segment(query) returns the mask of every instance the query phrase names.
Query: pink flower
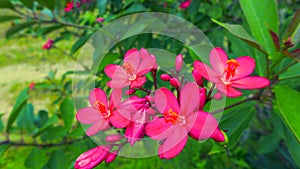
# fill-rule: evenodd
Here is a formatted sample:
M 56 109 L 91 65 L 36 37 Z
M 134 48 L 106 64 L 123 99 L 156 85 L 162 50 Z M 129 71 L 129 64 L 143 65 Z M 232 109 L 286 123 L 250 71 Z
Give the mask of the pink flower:
M 125 131 L 125 136 L 132 147 L 135 143 L 135 142 L 144 137 L 145 133 L 145 128 L 150 119 L 150 116 L 155 114 L 155 110 L 153 110 L 150 106 L 150 104 L 149 97 L 144 98 L 140 98 L 136 96 L 133 96 L 123 103 L 127 105 L 122 107 L 124 108 L 127 106 L 126 112 L 131 112 L 129 116 L 131 120 Z M 124 116 L 128 117 L 128 114 Z
M 189 7 L 192 1 L 193 0 L 187 0 L 183 2 L 182 2 L 179 7 L 181 8 L 179 9 L 185 9 Z
M 108 157 L 110 153 L 108 152 L 110 151 L 112 147 L 107 145 L 108 146 L 99 146 L 91 149 L 87 151 L 82 154 L 77 158 L 75 163 L 74 166 L 75 169 L 91 169 L 93 168 L 102 162 Z
M 96 19 L 96 22 L 104 22 L 106 20 L 104 18 L 100 17 Z
M 112 80 L 108 82 L 108 85 L 112 88 L 123 88 L 127 86 L 130 86 L 130 88 L 137 88 L 143 86 L 146 81 L 146 77 L 144 75 L 150 71 L 155 63 L 155 57 L 147 52 L 147 50 L 142 48 L 139 52 L 137 49 L 132 49 L 128 51 L 127 52 L 124 57 L 124 61 L 122 66 L 113 64 L 108 65 L 104 70 L 108 77 L 110 77 Z
M 172 92 L 166 88 L 161 88 L 156 91 L 155 96 L 155 104 L 158 110 L 163 114 L 164 118 L 157 118 L 150 122 L 149 123 L 146 128 L 146 134 L 155 140 L 165 140 L 159 147 L 158 153 L 160 158 L 164 158 L 168 159 L 173 158 L 181 152 L 185 145 L 187 141 L 189 133 L 195 140 L 211 138 L 221 142 L 225 140 L 223 133 L 219 130 L 217 121 L 213 116 L 208 113 L 200 111 L 198 113 L 199 97 L 199 92 L 198 86 L 194 83 L 189 82 L 183 88 L 181 92 L 180 99 L 180 105 Z
M 74 7 L 74 2 L 72 1 L 67 3 L 66 2 L 66 7 L 64 9 L 65 12 L 70 12 Z
M 52 48 L 54 41 L 51 39 L 50 39 L 43 45 L 42 49 L 48 50 Z
M 242 93 L 234 88 L 247 89 L 257 89 L 265 87 L 269 85 L 269 80 L 263 77 L 257 76 L 249 76 L 253 71 L 255 67 L 255 60 L 248 56 L 243 56 L 236 59 L 232 59 L 228 60 L 226 53 L 222 49 L 218 47 L 213 49 L 210 53 L 210 61 L 212 68 L 199 61 L 194 61 L 194 67 L 201 76 L 210 81 L 216 84 L 217 89 L 224 94 L 229 97 L 237 97 L 242 95 Z
M 114 127 L 118 128 L 122 128 L 126 127 L 129 123 L 129 120 L 121 115 L 118 111 L 117 107 L 121 100 L 121 92 L 123 91 L 117 90 L 113 90 L 110 97 L 110 101 L 108 102 L 106 95 L 104 91 L 98 88 L 96 88 L 91 91 L 89 98 L 90 103 L 92 107 L 88 107 L 78 110 L 76 117 L 81 123 L 86 124 L 91 124 L 93 125 L 87 129 L 86 134 L 89 136 L 95 135 L 98 131 L 107 129 L 110 127 L 109 123 L 111 122 Z
M 31 82 L 29 85 L 29 89 L 31 90 L 35 87 L 36 83 L 35 82 Z

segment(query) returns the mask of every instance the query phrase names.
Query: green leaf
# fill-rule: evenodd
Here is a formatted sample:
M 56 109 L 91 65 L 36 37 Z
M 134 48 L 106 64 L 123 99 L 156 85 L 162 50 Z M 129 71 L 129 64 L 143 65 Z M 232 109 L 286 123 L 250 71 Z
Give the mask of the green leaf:
M 3 15 L 1 16 L 0 17 L 0 22 L 10 21 L 11 20 L 19 19 L 22 17 L 10 15 Z
M 214 19 L 212 19 L 212 21 L 228 30 L 230 33 L 242 40 L 251 46 L 255 48 L 264 53 L 266 53 L 257 42 L 252 36 L 248 34 L 246 30 L 240 25 L 229 24 L 220 22 Z
M 74 118 L 75 113 L 73 112 L 75 111 L 74 106 L 73 100 L 69 98 L 65 98 L 61 104 L 60 106 L 60 110 L 62 119 L 64 122 L 66 128 L 69 129 L 72 127 L 72 123 Z
M 24 164 L 26 167 L 35 169 L 40 168 L 42 168 L 44 166 L 47 161 L 47 157 L 45 149 L 37 147 L 33 148 L 31 152 L 27 157 Z
M 0 156 L 2 156 L 5 152 L 11 145 L 9 144 L 2 144 L 4 145 L 0 145 Z
M 278 34 L 279 24 L 277 9 L 276 3 L 275 0 L 263 0 L 265 1 L 257 0 L 241 0 L 243 1 L 239 1 L 242 9 L 248 22 L 253 35 L 256 39 L 264 48 L 268 53 L 269 54 L 271 59 L 275 57 L 276 55 L 276 50 L 271 37 L 268 30 L 269 29 Z
M 20 0 L 23 4 L 25 6 L 30 9 L 33 9 L 33 5 L 34 1 L 32 0 Z
M 285 32 L 283 36 L 284 41 L 285 40 L 293 34 L 298 26 L 300 22 L 300 9 L 298 9 L 295 14 L 291 22 Z
M 35 118 L 34 122 L 37 127 L 41 128 L 48 120 L 48 112 L 44 110 L 40 110 Z
M 285 133 L 286 134 L 285 138 L 286 136 L 285 142 L 287 146 L 289 152 L 291 156 L 294 160 L 294 161 L 299 168 L 300 166 L 300 148 L 299 141 L 298 139 L 298 143 L 296 139 L 291 132 L 287 130 Z
M 6 38 L 8 38 L 22 30 L 35 24 L 37 22 L 31 21 L 27 22 L 22 23 L 10 28 L 6 33 Z
M 40 28 L 38 32 L 40 36 L 41 35 L 45 35 L 54 31 L 63 27 L 65 26 L 62 26 L 64 25 L 58 24 L 57 25 L 45 27 Z
M 52 1 L 46 0 L 37 0 L 37 2 L 41 5 L 46 7 L 52 10 L 54 10 L 55 5 L 56 1 L 57 0 L 50 0 Z
M 282 79 L 295 77 L 300 76 L 300 70 L 299 72 L 300 68 L 300 63 L 298 63 L 290 67 L 284 72 L 281 74 L 280 73 L 279 79 Z
M 118 57 L 119 59 L 119 54 L 113 53 L 109 53 L 105 55 L 101 61 L 101 62 L 97 71 L 98 72 L 102 72 L 107 65 L 113 63 L 113 61 L 115 61 Z
M 54 127 L 49 128 L 44 132 L 42 133 L 41 137 L 42 141 L 46 141 L 44 142 L 51 140 L 53 140 L 59 138 L 64 138 L 62 137 L 66 136 L 67 132 L 66 128 L 62 126 L 56 126 Z
M 254 116 L 255 112 L 255 108 L 252 106 L 250 107 L 246 107 L 229 112 L 223 116 L 220 123 L 220 127 L 224 130 L 228 130 L 228 132 L 226 132 L 229 138 L 229 145 L 228 143 L 229 148 L 231 148 L 235 146 L 237 144 L 243 133 L 249 126 Z
M 67 160 L 65 155 L 63 149 L 60 148 L 56 149 L 56 150 L 52 152 L 51 156 L 47 164 L 47 167 L 50 169 L 60 169 L 67 168 L 68 164 L 68 160 Z
M 18 116 L 21 111 L 24 105 L 25 107 L 27 100 L 29 96 L 28 95 L 28 90 L 30 89 L 26 88 L 19 94 L 19 95 L 14 106 L 12 112 L 11 110 L 10 115 L 8 119 L 6 128 L 6 132 L 10 132 L 9 131 L 12 125 Z
M 84 36 L 77 40 L 73 45 L 71 49 L 70 55 L 74 54 L 76 51 L 77 51 L 87 42 L 91 35 L 87 35 L 85 36 Z
M 11 0 L 1 0 L 0 7 L 1 8 L 5 8 L 14 9 L 14 5 L 9 1 Z
M 30 133 L 34 130 L 35 126 L 34 125 L 34 108 L 32 104 L 31 103 L 27 103 L 23 108 L 17 119 L 17 123 L 18 127 L 19 127 L 23 130 L 25 130 L 29 132 Z
M 107 0 L 97 0 L 97 4 L 98 12 L 100 16 L 104 14 L 106 10 L 106 8 Z
M 266 154 L 274 151 L 278 146 L 281 138 L 277 135 L 277 133 L 273 132 L 275 133 L 270 134 L 266 136 L 262 137 L 261 138 L 259 141 L 258 153 Z
M 48 119 L 46 123 L 38 130 L 36 134 L 35 133 L 33 137 L 36 137 L 37 136 L 49 128 L 58 121 L 58 117 L 55 115 L 52 116 L 52 117 Z
M 277 86 L 274 91 L 275 91 L 277 103 L 280 112 L 285 122 L 289 127 L 299 142 L 300 142 L 300 121 L 299 116 L 300 104 L 300 93 L 288 87 L 284 86 Z

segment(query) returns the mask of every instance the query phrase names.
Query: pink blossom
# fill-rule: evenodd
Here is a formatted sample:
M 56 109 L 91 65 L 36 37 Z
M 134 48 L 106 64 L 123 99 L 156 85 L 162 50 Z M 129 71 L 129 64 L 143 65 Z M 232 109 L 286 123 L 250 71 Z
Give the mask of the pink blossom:
M 200 75 L 196 69 L 195 68 L 192 72 L 193 77 L 196 83 L 200 86 L 204 85 L 203 84 L 202 76 Z
M 49 39 L 43 46 L 42 48 L 46 50 L 48 50 L 52 48 L 54 41 L 51 39 Z
M 187 0 L 183 2 L 182 2 L 179 7 L 181 8 L 179 9 L 185 9 L 189 7 L 192 1 L 193 0 Z
M 180 81 L 176 78 L 171 78 L 170 81 L 170 85 L 176 88 L 177 89 L 178 89 L 182 86 L 181 85 Z
M 110 163 L 116 159 L 118 152 L 116 149 L 115 151 L 114 151 L 107 156 L 105 160 L 105 163 Z
M 67 3 L 66 2 L 66 7 L 64 9 L 65 12 L 70 12 L 74 7 L 74 2 L 72 1 Z
M 213 49 L 210 53 L 210 61 L 212 68 L 199 61 L 194 61 L 194 67 L 201 76 L 210 81 L 216 84 L 217 89 L 224 94 L 229 97 L 237 97 L 242 95 L 242 93 L 234 88 L 247 89 L 257 89 L 265 87 L 269 85 L 269 80 L 263 77 L 257 76 L 249 76 L 253 71 L 255 67 L 255 60 L 248 56 L 243 56 L 236 59 L 232 59 L 228 60 L 226 53 L 220 48 L 218 47 Z
M 31 90 L 35 87 L 36 83 L 35 82 L 31 82 L 29 85 L 29 89 Z
M 181 54 L 180 54 L 176 57 L 175 68 L 176 72 L 179 73 L 181 71 L 183 63 L 183 58 Z
M 93 168 L 105 160 L 109 155 L 109 151 L 111 150 L 111 146 L 107 146 L 109 145 L 105 146 L 99 146 L 91 149 L 87 151 L 82 154 L 77 158 L 75 163 L 74 166 L 75 169 L 91 169 Z
M 146 134 L 155 140 L 162 140 L 164 141 L 159 147 L 158 153 L 160 158 L 164 158 L 168 159 L 173 158 L 179 154 L 184 147 L 186 143 L 188 138 L 189 133 L 194 139 L 201 140 L 209 138 L 213 138 L 217 141 L 224 142 L 224 137 L 221 131 L 219 130 L 217 120 L 213 116 L 208 113 L 200 111 L 198 112 L 199 95 L 198 86 L 194 83 L 189 83 L 185 84 L 182 90 L 180 96 L 180 105 L 172 92 L 166 88 L 161 88 L 156 91 L 155 96 L 155 104 L 158 110 L 163 114 L 164 118 L 157 118 L 150 122 L 148 124 L 146 128 Z
M 120 65 L 112 64 L 108 65 L 104 70 L 108 77 L 112 79 L 108 84 L 111 88 L 123 88 L 127 86 L 130 86 L 130 88 L 137 88 L 143 86 L 146 81 L 146 77 L 144 75 L 150 71 L 153 67 L 155 64 L 155 57 L 147 52 L 147 50 L 142 48 L 139 52 L 137 49 L 132 49 L 128 51 L 127 52 L 124 57 L 124 61 L 121 67 Z
M 86 124 L 91 124 L 93 125 L 87 129 L 86 134 L 89 136 L 95 135 L 98 131 L 107 129 L 110 127 L 109 123 L 111 123 L 114 127 L 118 128 L 122 128 L 126 127 L 129 123 L 129 120 L 121 115 L 116 107 L 120 103 L 121 99 L 121 92 L 123 91 L 117 90 L 113 90 L 110 97 L 110 101 L 108 102 L 106 95 L 104 91 L 98 88 L 96 88 L 91 91 L 89 98 L 90 103 L 92 107 L 88 107 L 78 110 L 76 117 L 81 123 Z
M 106 20 L 104 18 L 100 17 L 96 19 L 96 22 L 104 22 Z

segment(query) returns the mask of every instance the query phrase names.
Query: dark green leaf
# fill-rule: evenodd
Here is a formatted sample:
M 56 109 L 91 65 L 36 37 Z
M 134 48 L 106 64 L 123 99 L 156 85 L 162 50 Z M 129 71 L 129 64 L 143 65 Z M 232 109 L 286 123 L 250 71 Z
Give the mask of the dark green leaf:
M 259 143 L 258 151 L 259 153 L 266 154 L 274 151 L 278 146 L 280 141 L 280 137 L 275 133 L 273 133 L 266 136 L 260 138 L 262 139 L 260 139 L 258 145 Z
M 269 35 L 268 29 L 269 29 L 278 34 L 279 24 L 277 9 L 277 6 L 275 0 L 263 0 L 265 1 L 257 0 L 242 0 L 244 1 L 239 1 L 242 9 L 248 22 L 253 35 L 256 39 L 264 48 L 268 53 L 270 57 L 271 58 L 275 58 L 276 54 L 276 50 L 274 44 L 272 43 L 272 39 L 270 33 Z
M 8 38 L 22 30 L 35 24 L 37 22 L 31 21 L 27 22 L 22 23 L 10 28 L 6 33 L 6 38 Z
M 0 7 L 1 8 L 5 8 L 14 9 L 14 5 L 9 1 L 11 0 L 1 0 Z
M 59 138 L 64 138 L 62 137 L 66 136 L 67 132 L 67 129 L 65 127 L 61 126 L 56 126 L 54 127 L 49 128 L 44 132 L 42 133 L 41 137 L 42 141 L 47 141 L 51 140 L 49 141 Z
M 29 132 L 30 134 L 33 131 L 35 126 L 34 125 L 34 109 L 32 104 L 31 103 L 27 103 L 23 108 L 17 119 L 17 123 L 18 127 Z
M 68 164 L 68 159 L 67 161 L 65 154 L 64 156 L 64 152 L 63 149 L 59 148 L 52 152 L 51 156 L 47 164 L 47 167 L 50 169 L 63 169 L 67 168 Z
M 2 156 L 5 152 L 11 145 L 9 144 L 2 144 L 4 145 L 0 145 L 0 156 Z
M 214 19 L 211 20 L 226 29 L 235 36 L 242 40 L 251 46 L 255 48 L 264 53 L 266 53 L 256 41 L 252 36 L 248 34 L 244 28 L 240 25 L 236 25 L 232 24 L 222 23 Z
M 106 8 L 107 0 L 97 0 L 97 4 L 98 12 L 100 16 L 104 14 L 106 10 Z
M 48 119 L 48 112 L 43 110 L 40 110 L 37 115 L 35 119 L 35 123 L 37 127 L 41 128 L 47 121 Z
M 119 56 L 118 54 L 114 53 L 108 53 L 108 55 L 107 53 L 103 59 L 102 59 L 97 72 L 102 72 L 107 65 L 113 63 L 113 61 L 115 61 Z
M 20 17 L 19 16 L 7 15 L 3 15 L 1 16 L 0 17 L 0 22 L 10 21 L 11 20 L 20 19 Z
M 298 139 L 298 143 L 296 139 L 291 132 L 287 130 L 286 133 L 286 137 L 285 142 L 287 146 L 288 150 L 290 154 L 294 160 L 297 166 L 300 167 L 300 146 L 299 141 Z
M 58 1 L 54 0 L 50 0 L 52 1 L 46 0 L 37 0 L 37 2 L 41 5 L 46 7 L 52 10 L 54 9 L 55 5 L 55 3 Z
M 72 127 L 72 123 L 74 118 L 74 113 L 75 115 L 74 110 L 75 112 L 73 100 L 69 98 L 65 98 L 61 104 L 60 106 L 60 110 L 62 119 L 64 122 L 66 128 L 69 129 Z
M 45 164 L 47 161 L 47 157 L 45 149 L 38 147 L 34 147 L 36 148 L 33 148 L 31 152 L 27 157 L 24 164 L 25 164 L 26 167 L 34 169 L 42 168 Z
M 33 5 L 34 1 L 32 0 L 20 0 L 23 4 L 25 6 L 30 9 L 33 9 Z
M 254 116 L 255 112 L 255 108 L 253 107 L 243 107 L 245 108 L 235 110 L 227 113 L 227 114 L 223 116 L 220 123 L 220 127 L 224 130 L 228 130 L 227 135 L 228 133 L 229 141 L 229 145 L 228 143 L 229 148 L 231 148 L 237 144 L 243 133 L 249 126 Z
M 23 107 L 24 105 L 25 107 L 28 97 L 28 90 L 30 89 L 26 88 L 19 94 L 19 95 L 14 106 L 12 112 L 11 110 L 10 115 L 8 119 L 6 128 L 6 132 L 10 132 L 9 131 L 12 125 L 18 116 L 21 111 Z
M 282 86 L 277 86 L 274 91 L 275 91 L 277 103 L 278 105 L 279 111 L 281 114 L 285 122 L 289 127 L 299 142 L 300 142 L 300 121 L 299 116 L 300 104 L 300 93 L 288 87 Z
M 70 55 L 74 54 L 76 51 L 77 51 L 87 42 L 91 35 L 87 35 L 85 36 L 84 36 L 77 40 L 73 45 L 71 49 Z
M 35 133 L 33 137 L 36 137 L 37 136 L 46 130 L 58 121 L 58 117 L 55 115 L 52 116 L 52 117 L 48 119 L 46 123 L 38 130 L 36 134 Z
M 58 25 L 52 26 L 44 27 L 39 30 L 39 35 L 47 35 L 47 34 L 52 32 L 65 26 L 58 24 Z
M 298 9 L 294 15 L 294 16 L 291 22 L 285 32 L 283 36 L 283 39 L 286 40 L 287 40 L 288 36 L 289 37 L 294 33 L 300 22 L 300 9 Z

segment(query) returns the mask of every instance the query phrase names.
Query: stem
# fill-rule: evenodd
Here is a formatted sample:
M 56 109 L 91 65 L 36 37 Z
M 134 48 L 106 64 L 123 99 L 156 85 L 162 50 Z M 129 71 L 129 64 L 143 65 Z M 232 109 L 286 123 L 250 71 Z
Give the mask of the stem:
M 299 62 L 295 61 L 291 63 L 282 69 L 277 73 L 275 75 L 271 76 L 271 79 L 275 78 L 280 75 L 280 74 L 284 72 L 290 67 L 298 63 Z
M 293 79 L 300 78 L 300 76 L 295 76 L 293 77 L 286 78 L 280 79 L 277 80 L 279 81 L 288 80 Z
M 211 87 L 207 96 L 208 100 L 212 99 L 211 98 L 212 93 L 215 87 L 215 83 L 213 83 L 212 87 Z
M 72 144 L 74 143 L 85 139 L 89 137 L 85 137 L 83 138 L 67 141 L 65 143 L 65 141 L 57 143 L 48 143 L 46 144 L 32 143 L 16 142 L 8 140 L 6 141 L 0 142 L 0 145 L 4 145 L 8 144 L 12 146 L 26 146 L 43 147 L 52 147 L 63 146 L 68 144 Z
M 224 108 L 216 110 L 212 112 L 209 113 L 211 114 L 216 114 L 224 111 L 231 108 L 244 103 L 250 101 L 255 100 L 259 100 L 259 95 L 261 94 L 256 95 L 251 97 L 249 97 L 241 101 L 235 103 Z
M 157 75 L 156 77 L 157 70 L 152 70 L 151 72 L 154 80 L 153 84 L 154 82 L 154 88 L 157 89 L 158 88 L 157 83 Z

